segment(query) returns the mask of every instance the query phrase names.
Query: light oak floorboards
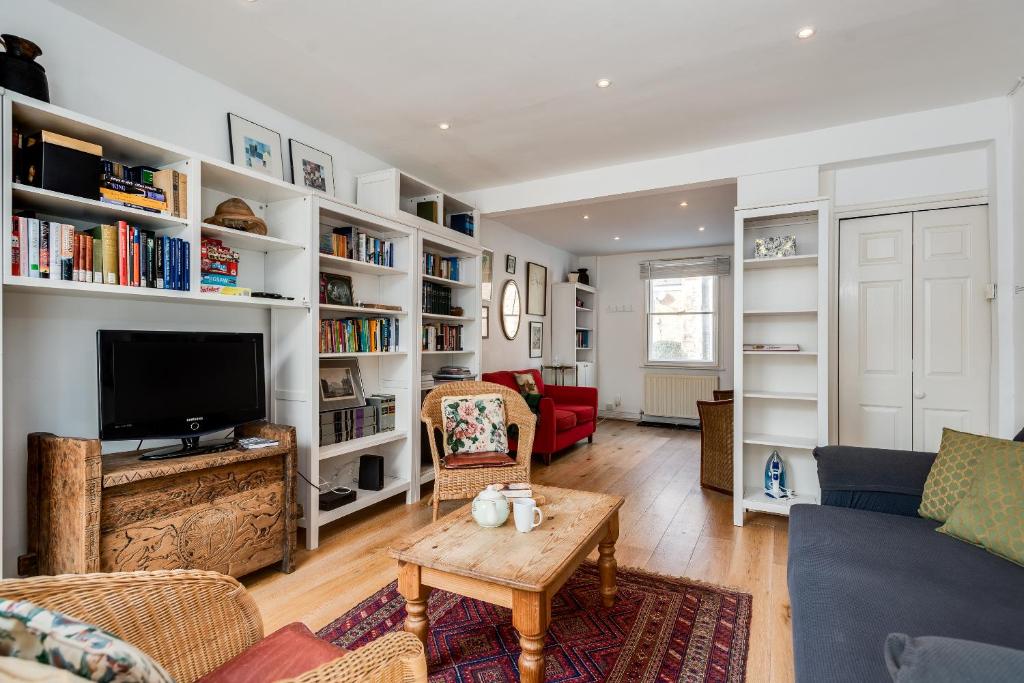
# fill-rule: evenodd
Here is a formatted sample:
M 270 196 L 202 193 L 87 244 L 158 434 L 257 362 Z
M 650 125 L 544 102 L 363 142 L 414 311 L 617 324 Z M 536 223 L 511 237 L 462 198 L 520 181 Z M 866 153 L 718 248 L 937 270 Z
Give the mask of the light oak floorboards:
M 618 565 L 733 587 L 753 594 L 753 603 L 747 681 L 793 681 L 789 598 L 786 583 L 787 519 L 769 515 L 750 515 L 744 528 L 733 527 L 731 498 L 699 487 L 699 433 L 692 431 L 637 426 L 630 422 L 606 420 L 601 422 L 593 444 L 582 443 L 555 457 L 550 467 L 534 460 L 532 477 L 536 483 L 618 494 L 627 498 L 620 512 L 620 532 L 615 554 Z M 243 579 L 261 609 L 267 633 L 296 620 L 318 630 L 397 577 L 397 563 L 386 555 L 390 542 L 430 522 L 429 485 L 421 502 L 407 507 L 401 498 L 372 507 L 321 529 L 321 547 L 316 551 L 297 551 L 295 572 L 288 575 L 266 569 Z M 440 509 L 444 515 L 463 503 L 445 502 Z

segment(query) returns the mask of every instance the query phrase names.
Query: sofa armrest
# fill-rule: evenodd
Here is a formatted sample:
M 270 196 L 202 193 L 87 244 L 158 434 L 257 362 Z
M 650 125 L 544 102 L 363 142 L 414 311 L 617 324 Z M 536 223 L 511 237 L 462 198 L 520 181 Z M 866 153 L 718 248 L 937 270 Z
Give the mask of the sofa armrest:
M 545 385 L 545 396 L 553 399 L 555 403 L 583 405 L 591 406 L 597 409 L 598 405 L 598 389 L 591 387 L 586 387 L 555 385 Z
M 925 452 L 842 446 L 827 446 L 814 449 L 820 486 L 822 491 L 822 504 L 914 516 L 920 504 L 925 482 L 936 454 Z
M 539 404 L 539 411 L 536 432 L 537 440 L 541 440 L 546 439 L 552 442 L 556 432 L 555 417 L 554 413 L 555 405 L 554 401 L 549 397 L 541 397 Z

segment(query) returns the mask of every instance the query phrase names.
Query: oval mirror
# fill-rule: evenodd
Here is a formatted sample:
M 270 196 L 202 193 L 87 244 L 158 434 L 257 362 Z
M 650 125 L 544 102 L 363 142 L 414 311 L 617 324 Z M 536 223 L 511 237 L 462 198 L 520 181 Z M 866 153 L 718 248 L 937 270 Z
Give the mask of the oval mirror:
M 519 289 L 517 283 L 513 280 L 509 278 L 504 285 L 502 290 L 501 307 L 501 320 L 503 332 L 507 339 L 511 340 L 515 338 L 519 330 L 521 322 L 521 299 Z

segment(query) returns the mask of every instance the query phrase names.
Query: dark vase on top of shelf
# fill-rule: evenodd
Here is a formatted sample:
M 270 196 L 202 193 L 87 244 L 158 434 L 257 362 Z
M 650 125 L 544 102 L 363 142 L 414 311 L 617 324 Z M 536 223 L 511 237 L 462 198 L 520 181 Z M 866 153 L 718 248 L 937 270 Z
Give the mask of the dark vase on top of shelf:
M 48 84 L 45 69 L 34 60 L 42 54 L 42 50 L 32 41 L 10 34 L 1 34 L 0 39 L 6 50 L 0 54 L 0 86 L 45 102 L 49 102 Z
M 590 285 L 590 279 L 586 268 L 578 268 L 578 283 L 585 285 Z

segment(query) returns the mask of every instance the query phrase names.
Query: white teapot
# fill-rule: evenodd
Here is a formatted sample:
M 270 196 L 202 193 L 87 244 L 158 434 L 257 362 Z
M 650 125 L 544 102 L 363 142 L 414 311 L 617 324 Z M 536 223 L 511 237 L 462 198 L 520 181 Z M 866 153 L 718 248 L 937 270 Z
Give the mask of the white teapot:
M 475 497 L 472 504 L 472 516 L 481 527 L 494 528 L 502 526 L 508 518 L 510 510 L 510 506 L 506 497 L 499 491 L 488 487 Z

